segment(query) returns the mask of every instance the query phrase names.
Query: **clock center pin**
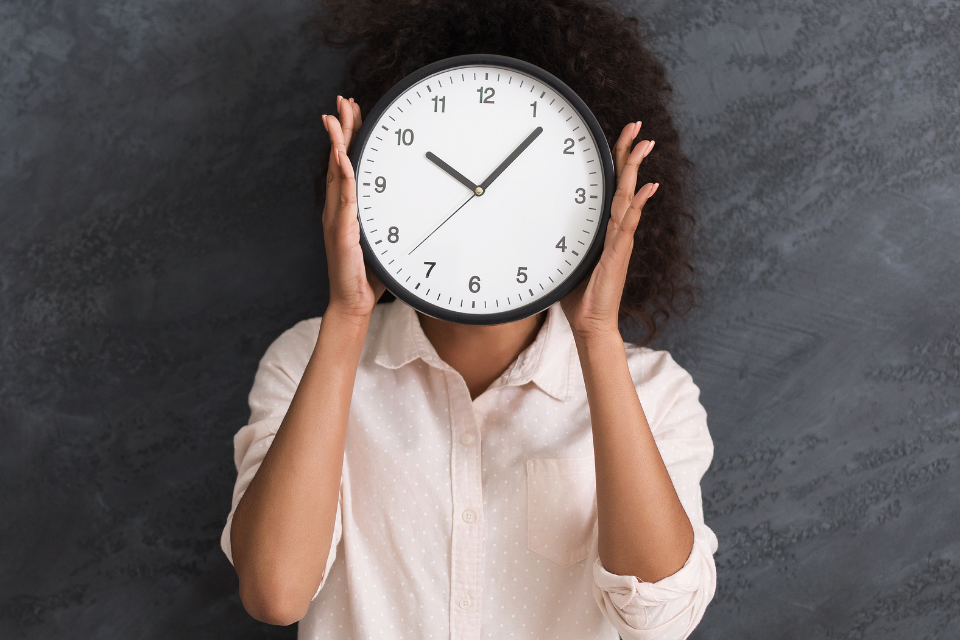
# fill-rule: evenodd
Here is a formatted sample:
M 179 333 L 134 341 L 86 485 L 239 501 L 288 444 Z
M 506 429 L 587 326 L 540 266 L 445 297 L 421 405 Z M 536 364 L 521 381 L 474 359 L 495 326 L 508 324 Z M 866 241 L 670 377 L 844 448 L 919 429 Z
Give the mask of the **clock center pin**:
M 476 195 L 481 196 L 484 192 L 482 188 L 478 186 L 475 190 Z

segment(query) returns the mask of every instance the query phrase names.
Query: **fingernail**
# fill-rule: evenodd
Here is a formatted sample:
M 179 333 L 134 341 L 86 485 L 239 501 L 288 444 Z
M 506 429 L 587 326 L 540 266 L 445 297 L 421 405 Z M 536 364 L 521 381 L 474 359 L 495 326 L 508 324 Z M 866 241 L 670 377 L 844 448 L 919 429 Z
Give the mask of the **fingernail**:
M 648 155 L 652 150 L 654 146 L 655 142 L 651 140 L 648 144 L 648 147 L 644 155 Z
M 325 128 L 329 134 L 329 128 L 325 118 L 327 117 L 325 114 L 321 116 L 322 123 Z
M 337 149 L 335 149 L 335 155 L 336 161 L 339 167 L 340 163 L 339 150 Z
M 341 104 L 342 98 L 342 96 L 338 95 L 337 97 L 337 101 L 338 111 L 339 109 Z

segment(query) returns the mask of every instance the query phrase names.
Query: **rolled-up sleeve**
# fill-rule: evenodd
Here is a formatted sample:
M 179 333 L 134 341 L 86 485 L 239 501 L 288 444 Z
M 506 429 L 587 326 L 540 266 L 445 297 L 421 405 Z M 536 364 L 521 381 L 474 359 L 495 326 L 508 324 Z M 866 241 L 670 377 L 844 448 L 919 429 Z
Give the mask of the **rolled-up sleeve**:
M 238 476 L 234 487 L 231 507 L 221 537 L 221 548 L 232 565 L 231 531 L 233 519 L 237 506 L 258 470 L 277 432 L 296 391 L 316 342 L 319 328 L 319 318 L 301 322 L 282 334 L 268 349 L 261 360 L 248 398 L 251 414 L 248 424 L 240 429 L 234 436 L 234 461 Z M 336 549 L 342 536 L 341 504 L 338 500 L 333 537 L 322 579 L 314 596 L 318 595 L 325 582 L 336 556 Z
M 642 581 L 634 576 L 617 575 L 605 570 L 599 558 L 595 534 L 591 553 L 595 599 L 602 612 L 625 640 L 685 640 L 699 623 L 716 590 L 716 569 L 714 558 L 718 545 L 716 535 L 704 523 L 700 482 L 712 459 L 713 443 L 707 428 L 706 413 L 699 401 L 699 390 L 688 373 L 664 351 L 634 350 L 629 359 L 640 399 L 661 455 L 694 531 L 693 548 L 683 567 L 672 575 L 652 583 Z

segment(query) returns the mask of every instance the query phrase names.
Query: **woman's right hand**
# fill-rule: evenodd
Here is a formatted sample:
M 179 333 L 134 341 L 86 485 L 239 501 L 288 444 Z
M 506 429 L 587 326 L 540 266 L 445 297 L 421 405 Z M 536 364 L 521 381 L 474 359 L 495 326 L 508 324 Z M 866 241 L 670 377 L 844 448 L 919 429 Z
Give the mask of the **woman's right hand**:
M 334 312 L 347 319 L 367 321 L 385 288 L 376 276 L 365 266 L 359 241 L 360 236 L 354 171 L 347 154 L 356 132 L 361 124 L 360 107 L 352 100 L 337 96 L 339 118 L 325 115 L 321 118 L 330 138 L 331 148 L 326 179 L 326 195 L 322 218 L 330 287 L 330 298 L 327 313 Z

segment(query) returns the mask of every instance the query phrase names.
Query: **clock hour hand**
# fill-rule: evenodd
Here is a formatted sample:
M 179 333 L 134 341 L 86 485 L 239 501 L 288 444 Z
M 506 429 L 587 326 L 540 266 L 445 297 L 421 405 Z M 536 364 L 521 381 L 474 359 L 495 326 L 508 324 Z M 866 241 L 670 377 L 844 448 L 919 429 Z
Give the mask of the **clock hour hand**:
M 482 195 L 482 191 L 479 191 L 479 187 L 434 154 L 429 151 L 424 155 L 432 162 L 469 189 L 478 195 Z
M 520 144 L 487 178 L 479 187 L 481 193 L 487 189 L 492 183 L 510 164 L 514 162 L 525 149 L 543 132 L 543 128 L 538 126 L 534 131 L 526 137 Z

